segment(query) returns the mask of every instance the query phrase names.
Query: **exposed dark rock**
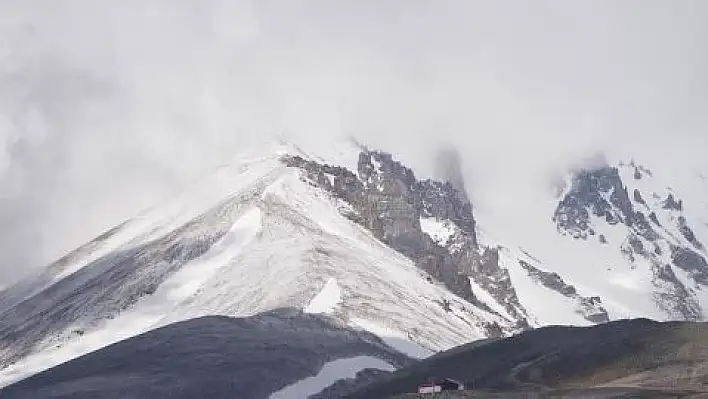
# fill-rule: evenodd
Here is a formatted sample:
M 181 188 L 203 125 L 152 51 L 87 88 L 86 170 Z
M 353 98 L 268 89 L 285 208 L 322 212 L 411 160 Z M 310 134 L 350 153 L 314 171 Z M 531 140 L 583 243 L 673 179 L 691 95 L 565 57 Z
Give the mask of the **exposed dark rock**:
M 708 264 L 703 256 L 692 250 L 675 246 L 671 246 L 671 259 L 673 264 L 691 274 L 694 279 L 699 283 L 706 285 L 708 285 Z
M 634 212 L 632 208 L 632 204 L 626 189 L 623 185 L 617 168 L 611 167 L 604 167 L 593 171 L 582 170 L 574 176 L 571 188 L 559 204 L 554 214 L 553 219 L 561 231 L 569 233 L 575 237 L 583 238 L 587 237 L 587 232 L 590 227 L 590 214 L 603 218 L 610 224 L 625 223 L 629 225 L 634 221 Z
M 702 310 L 698 302 L 676 276 L 671 265 L 655 265 L 653 283 L 657 289 L 654 293 L 654 299 L 659 308 L 666 313 L 672 318 L 684 320 L 701 320 L 702 316 Z
M 451 251 L 463 262 L 471 264 L 473 268 L 470 274 L 478 285 L 486 289 L 489 294 L 493 296 L 496 301 L 504 306 L 505 310 L 517 320 L 522 328 L 529 328 L 524 308 L 521 305 L 511 280 L 508 270 L 499 266 L 499 253 L 497 248 L 484 248 L 481 256 L 477 253 L 469 251 Z
M 526 270 L 533 280 L 538 282 L 547 288 L 557 292 L 567 297 L 575 299 L 578 304 L 578 311 L 585 319 L 594 323 L 600 323 L 609 321 L 608 313 L 602 306 L 600 297 L 595 296 L 591 297 L 584 297 L 579 295 L 575 287 L 564 282 L 560 276 L 556 273 L 543 271 L 520 259 L 519 264 Z
M 578 294 L 574 286 L 566 284 L 557 273 L 551 272 L 546 272 L 534 267 L 527 262 L 519 259 L 519 264 L 526 270 L 533 279 L 540 282 L 541 284 L 550 289 L 560 293 L 565 296 L 571 297 Z
M 664 202 L 663 208 L 665 209 L 678 211 L 682 211 L 683 209 L 683 202 L 684 201 L 680 200 L 677 201 L 672 193 L 669 193 L 668 197 L 667 198 Z
M 640 191 L 638 189 L 634 189 L 633 194 L 634 201 L 641 204 L 646 205 L 646 203 L 642 196 Z
M 644 213 L 639 211 L 633 214 L 633 223 L 632 227 L 635 232 L 640 236 L 644 238 L 649 241 L 653 241 L 660 237 L 660 236 L 653 228 L 647 219 Z
M 628 243 L 631 248 L 635 254 L 644 254 L 645 250 L 644 246 L 642 242 L 638 237 L 634 235 L 630 235 L 628 238 Z
M 663 253 L 662 247 L 655 243 L 654 246 L 654 252 L 657 256 L 661 256 Z
M 585 319 L 593 323 L 604 323 L 609 321 L 609 317 L 608 313 L 601 303 L 601 298 L 597 296 L 589 297 L 583 297 L 578 295 L 576 298 L 579 302 L 580 308 L 579 310 Z
M 695 248 L 699 249 L 703 249 L 703 245 L 698 241 L 693 231 L 687 224 L 685 217 L 679 215 L 678 222 L 678 228 L 686 240 L 690 242 Z
M 651 212 L 649 216 L 650 219 L 655 225 L 660 226 L 661 226 L 661 223 L 659 221 L 657 216 L 655 212 Z
M 454 188 L 451 183 L 435 181 L 427 179 L 422 181 L 417 182 L 414 188 L 416 193 L 419 198 L 421 207 L 421 215 L 427 217 L 434 217 L 438 219 L 447 219 L 451 221 L 464 232 L 467 236 L 473 240 L 473 245 L 477 246 L 477 240 L 475 228 L 476 224 L 472 211 L 472 206 L 464 193 L 461 193 Z
M 598 239 L 601 244 L 607 244 L 608 242 L 606 236 L 604 234 L 600 234 Z
M 485 323 L 484 327 L 485 327 L 486 336 L 489 338 L 500 338 L 504 336 L 504 332 L 501 327 L 497 322 L 493 322 L 491 323 Z
M 590 221 L 591 215 L 602 218 L 610 225 L 622 223 L 633 229 L 641 236 L 650 241 L 656 239 L 659 235 L 653 229 L 644 214 L 635 210 L 617 168 L 608 166 L 592 171 L 584 170 L 577 172 L 574 177 L 571 189 L 561 201 L 555 211 L 553 220 L 561 232 L 570 234 L 576 238 L 586 238 L 591 230 Z M 634 195 L 634 201 L 645 204 L 640 192 L 635 190 Z

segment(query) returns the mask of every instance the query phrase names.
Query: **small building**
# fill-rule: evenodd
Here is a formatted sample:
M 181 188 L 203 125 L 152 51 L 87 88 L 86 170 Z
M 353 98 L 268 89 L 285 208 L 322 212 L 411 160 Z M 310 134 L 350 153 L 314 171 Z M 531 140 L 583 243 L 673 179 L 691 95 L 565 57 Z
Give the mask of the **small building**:
M 427 393 L 435 393 L 445 391 L 449 391 L 454 390 L 461 391 L 465 389 L 464 384 L 458 381 L 451 379 L 447 378 L 443 379 L 436 379 L 434 378 L 425 383 L 421 384 L 418 388 L 418 393 L 424 394 Z

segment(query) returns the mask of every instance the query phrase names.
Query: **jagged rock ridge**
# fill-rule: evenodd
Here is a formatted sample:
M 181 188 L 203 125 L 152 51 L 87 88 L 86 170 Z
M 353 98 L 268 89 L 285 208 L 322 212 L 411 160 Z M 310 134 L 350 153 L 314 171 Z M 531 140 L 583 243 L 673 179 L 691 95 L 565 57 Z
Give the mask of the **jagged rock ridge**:
M 655 291 L 653 295 L 658 307 L 670 317 L 686 320 L 703 320 L 703 311 L 696 295 L 702 288 L 696 287 L 676 276 L 675 269 L 681 270 L 688 275 L 693 284 L 708 288 L 708 267 L 704 247 L 697 237 L 684 214 L 684 202 L 668 189 L 666 194 L 653 191 L 645 192 L 647 186 L 639 186 L 633 189 L 631 198 L 628 186 L 653 177 L 652 171 L 633 162 L 628 165 L 620 163 L 617 167 L 606 165 L 593 169 L 581 170 L 574 173 L 569 189 L 559 202 L 552 219 L 561 234 L 568 235 L 577 240 L 588 240 L 595 236 L 600 243 L 619 245 L 621 252 L 632 270 L 642 261 L 650 265 Z M 606 232 L 615 231 L 619 225 L 625 226 L 626 230 L 621 243 L 609 243 Z M 622 177 L 621 168 L 629 168 L 630 182 Z

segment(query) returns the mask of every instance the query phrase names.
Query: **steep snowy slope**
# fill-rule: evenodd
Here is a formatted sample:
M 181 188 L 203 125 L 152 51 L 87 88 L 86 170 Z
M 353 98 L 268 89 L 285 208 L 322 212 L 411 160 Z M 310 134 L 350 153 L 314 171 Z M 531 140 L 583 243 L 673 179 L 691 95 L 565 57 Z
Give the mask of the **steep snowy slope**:
M 517 234 L 503 234 L 513 226 L 497 221 L 493 232 L 504 238 L 505 252 L 514 255 L 505 265 L 511 272 L 525 256 L 523 249 L 533 250 L 535 263 L 547 272 L 557 273 L 564 281 L 586 295 L 600 300 L 611 319 L 642 316 L 662 320 L 704 320 L 708 313 L 708 264 L 706 258 L 708 187 L 699 174 L 687 173 L 677 179 L 674 172 L 671 177 L 635 163 L 618 161 L 575 171 L 569 174 L 557 196 L 544 198 L 526 197 L 521 200 L 529 211 L 524 215 L 512 218 L 520 221 Z M 529 273 L 521 273 L 514 283 L 521 296 L 525 296 L 521 287 Z M 684 191 L 672 186 L 676 185 L 689 189 Z M 548 312 L 562 312 L 561 307 Z
M 311 312 L 324 312 L 342 323 L 373 330 L 395 348 L 418 357 L 489 335 L 492 329 L 504 334 L 515 330 L 515 321 L 457 296 L 406 257 L 380 241 L 370 231 L 350 219 L 351 205 L 306 178 L 303 170 L 285 165 L 283 154 L 307 156 L 290 145 L 269 152 L 273 155 L 245 160 L 222 169 L 192 189 L 126 223 L 49 268 L 41 276 L 5 292 L 5 309 L 0 315 L 0 357 L 3 367 L 0 376 L 3 385 L 123 339 L 168 323 L 206 315 L 248 316 L 277 308 L 295 306 Z

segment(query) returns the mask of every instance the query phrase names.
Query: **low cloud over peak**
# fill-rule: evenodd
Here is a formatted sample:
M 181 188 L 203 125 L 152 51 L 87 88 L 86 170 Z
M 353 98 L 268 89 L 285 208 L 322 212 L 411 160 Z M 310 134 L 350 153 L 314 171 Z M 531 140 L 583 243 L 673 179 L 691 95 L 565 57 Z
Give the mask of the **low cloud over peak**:
M 708 5 L 698 1 L 671 3 L 656 1 L 575 4 L 553 1 L 527 2 L 389 1 L 336 2 L 206 1 L 97 2 L 89 0 L 32 1 L 9 0 L 0 7 L 0 280 L 42 265 L 231 158 L 242 146 L 285 131 L 300 141 L 316 141 L 331 135 L 352 135 L 369 145 L 395 152 L 423 173 L 434 174 L 436 150 L 448 144 L 459 154 L 467 187 L 480 202 L 512 183 L 542 181 L 555 170 L 597 150 L 625 152 L 639 159 L 643 153 L 660 163 L 702 161 L 699 148 L 706 148 L 707 69 Z

